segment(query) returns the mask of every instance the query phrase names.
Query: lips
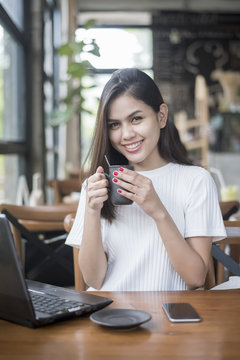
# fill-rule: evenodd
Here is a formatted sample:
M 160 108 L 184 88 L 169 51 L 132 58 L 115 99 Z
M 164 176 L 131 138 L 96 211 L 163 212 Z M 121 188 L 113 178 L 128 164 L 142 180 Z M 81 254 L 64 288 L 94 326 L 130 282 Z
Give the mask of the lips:
M 143 140 L 136 142 L 130 144 L 124 145 L 125 149 L 129 152 L 133 152 L 138 150 L 141 146 L 143 142 Z

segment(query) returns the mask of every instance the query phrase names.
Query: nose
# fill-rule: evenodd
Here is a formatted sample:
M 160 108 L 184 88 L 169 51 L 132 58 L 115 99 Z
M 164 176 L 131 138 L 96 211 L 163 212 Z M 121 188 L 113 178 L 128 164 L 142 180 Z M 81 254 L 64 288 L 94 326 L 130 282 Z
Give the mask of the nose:
M 127 123 L 122 126 L 122 138 L 123 140 L 127 140 L 131 139 L 135 137 L 135 131 L 131 123 Z

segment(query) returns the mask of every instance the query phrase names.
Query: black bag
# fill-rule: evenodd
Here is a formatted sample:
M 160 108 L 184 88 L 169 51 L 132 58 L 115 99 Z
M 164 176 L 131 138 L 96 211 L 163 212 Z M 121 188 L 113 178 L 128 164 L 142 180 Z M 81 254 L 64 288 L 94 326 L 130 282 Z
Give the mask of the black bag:
M 7 210 L 3 210 L 3 212 L 11 223 L 20 231 L 23 240 L 24 248 L 24 270 L 26 279 L 34 280 L 59 286 L 74 286 L 74 281 L 73 252 L 71 247 L 65 245 L 67 233 L 63 231 L 52 231 L 35 233 L 28 230 L 11 214 Z

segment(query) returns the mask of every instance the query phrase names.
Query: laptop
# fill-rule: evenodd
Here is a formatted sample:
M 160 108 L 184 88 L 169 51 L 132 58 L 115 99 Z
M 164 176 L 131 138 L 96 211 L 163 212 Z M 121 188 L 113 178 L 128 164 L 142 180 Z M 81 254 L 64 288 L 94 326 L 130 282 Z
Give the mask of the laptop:
M 83 292 L 30 280 L 26 280 L 24 277 L 21 263 L 16 250 L 14 240 L 8 220 L 4 214 L 0 214 L 0 318 L 33 328 L 52 323 L 57 321 L 75 317 L 79 317 L 85 314 L 89 314 L 110 304 L 113 300 L 105 297 L 91 294 L 87 292 Z

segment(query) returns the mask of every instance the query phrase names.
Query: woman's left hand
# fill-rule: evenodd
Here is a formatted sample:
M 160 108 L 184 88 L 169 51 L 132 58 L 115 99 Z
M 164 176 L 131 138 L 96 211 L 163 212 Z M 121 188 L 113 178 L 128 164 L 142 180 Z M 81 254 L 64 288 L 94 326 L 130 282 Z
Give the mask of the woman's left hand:
M 152 181 L 148 178 L 144 176 L 139 174 L 135 171 L 127 169 L 123 167 L 119 167 L 118 175 L 114 177 L 117 181 L 117 183 L 115 179 L 115 184 L 120 185 L 118 186 L 124 189 L 118 189 L 118 192 L 123 196 L 137 203 L 142 209 L 144 211 L 150 216 L 154 218 L 162 212 L 164 208 L 162 203 L 153 186 Z

